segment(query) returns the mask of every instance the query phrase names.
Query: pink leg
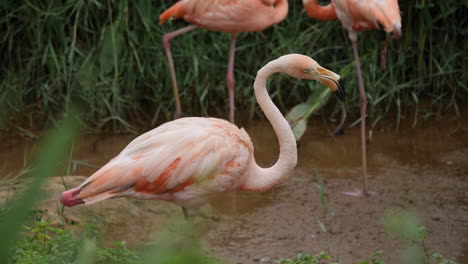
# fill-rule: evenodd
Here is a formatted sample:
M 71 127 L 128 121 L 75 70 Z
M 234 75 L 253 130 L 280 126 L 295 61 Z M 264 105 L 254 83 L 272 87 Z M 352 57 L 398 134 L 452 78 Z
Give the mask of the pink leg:
M 361 127 L 361 153 L 363 172 L 363 179 L 362 194 L 366 197 L 370 196 L 368 190 L 367 175 L 366 142 L 366 121 L 367 101 L 366 94 L 364 86 L 362 77 L 360 61 L 358 51 L 358 47 L 357 40 L 352 40 L 353 50 L 354 55 L 355 59 L 356 68 L 358 79 L 360 95 L 360 99 Z
M 363 173 L 362 178 L 363 178 L 362 185 L 362 190 L 353 192 L 346 192 L 343 194 L 354 196 L 361 196 L 368 197 L 374 193 L 368 191 L 367 174 L 366 135 L 366 121 L 367 101 L 366 94 L 362 77 L 360 61 L 358 52 L 357 37 L 355 34 L 353 37 L 351 37 L 353 47 L 353 51 L 355 59 L 356 69 L 358 78 L 358 82 L 360 94 L 360 98 L 361 128 L 361 153 Z
M 231 39 L 230 49 L 229 56 L 228 69 L 226 78 L 227 80 L 229 100 L 229 120 L 231 123 L 235 123 L 235 117 L 234 112 L 235 114 L 234 93 L 235 86 L 234 71 L 235 49 L 236 44 L 237 34 L 233 33 Z M 232 207 L 233 211 L 237 211 L 236 193 L 234 192 L 232 196 Z
M 235 87 L 234 70 L 235 50 L 237 34 L 233 33 L 232 35 L 230 47 L 229 58 L 227 76 L 226 76 L 228 88 L 229 100 L 229 119 L 231 123 L 235 123 L 234 114 L 235 110 L 234 99 L 234 91 Z
M 175 31 L 165 34 L 164 33 L 163 39 L 163 43 L 166 54 L 169 64 L 171 74 L 171 78 L 173 86 L 173 92 L 175 100 L 176 109 L 174 113 L 174 119 L 176 119 L 180 117 L 182 113 L 179 94 L 174 64 L 171 52 L 170 45 L 170 40 L 175 37 L 193 30 L 197 28 L 199 28 L 195 25 L 192 25 L 185 27 Z
M 390 35 L 386 40 L 382 42 L 381 46 L 380 61 L 380 67 L 383 72 L 386 68 L 387 54 L 388 45 L 390 41 L 394 39 L 394 35 Z

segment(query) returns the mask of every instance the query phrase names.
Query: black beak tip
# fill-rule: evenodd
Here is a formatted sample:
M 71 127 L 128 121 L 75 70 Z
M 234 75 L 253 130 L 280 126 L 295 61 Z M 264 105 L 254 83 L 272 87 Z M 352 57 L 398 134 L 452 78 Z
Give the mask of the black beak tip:
M 337 89 L 336 94 L 339 99 L 344 102 L 346 98 L 346 93 L 344 84 L 344 80 L 341 78 L 340 78 L 337 83 L 338 85 Z

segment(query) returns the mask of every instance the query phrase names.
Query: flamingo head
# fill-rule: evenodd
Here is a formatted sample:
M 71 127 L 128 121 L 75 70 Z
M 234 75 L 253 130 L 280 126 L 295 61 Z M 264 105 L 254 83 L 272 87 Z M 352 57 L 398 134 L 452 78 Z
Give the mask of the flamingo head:
M 81 204 L 85 203 L 84 202 L 83 200 L 77 197 L 81 190 L 80 188 L 76 188 L 63 192 L 61 196 L 61 200 L 62 204 L 68 207 L 72 207 Z
M 344 83 L 339 75 L 319 65 L 316 61 L 309 57 L 304 55 L 296 54 L 291 54 L 283 56 L 283 60 L 286 60 L 283 67 L 283 72 L 293 77 L 301 79 L 317 80 L 319 81 L 328 87 L 334 92 L 336 92 L 337 97 L 342 101 L 346 100 L 345 99 L 346 95 L 344 88 Z

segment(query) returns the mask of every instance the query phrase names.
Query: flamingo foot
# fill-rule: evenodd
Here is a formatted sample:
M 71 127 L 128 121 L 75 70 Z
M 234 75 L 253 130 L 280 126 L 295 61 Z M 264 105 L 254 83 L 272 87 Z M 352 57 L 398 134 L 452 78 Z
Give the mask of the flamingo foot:
M 352 196 L 357 197 L 368 197 L 378 195 L 376 194 L 378 193 L 365 190 L 366 191 L 362 190 L 356 189 L 354 191 L 348 192 L 343 192 L 344 195 Z

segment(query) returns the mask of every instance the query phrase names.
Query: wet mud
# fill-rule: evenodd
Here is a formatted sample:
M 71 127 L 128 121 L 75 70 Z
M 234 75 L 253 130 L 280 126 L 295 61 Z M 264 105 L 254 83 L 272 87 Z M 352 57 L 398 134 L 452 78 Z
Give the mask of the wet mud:
M 283 258 L 291 258 L 301 252 L 314 254 L 327 249 L 343 263 L 350 263 L 365 258 L 376 251 L 383 250 L 384 259 L 390 263 L 400 263 L 401 244 L 385 232 L 382 222 L 384 213 L 389 209 L 408 210 L 416 213 L 428 231 L 426 245 L 430 252 L 438 252 L 461 263 L 468 263 L 468 224 L 468 121 L 445 119 L 425 123 L 415 128 L 402 128 L 395 130 L 393 126 L 373 130 L 368 150 L 369 180 L 370 191 L 377 192 L 375 196 L 364 198 L 346 196 L 342 193 L 359 188 L 361 172 L 360 161 L 359 127 L 348 128 L 343 136 L 331 137 L 332 127 L 326 129 L 320 121 L 314 121 L 300 142 L 298 151 L 299 163 L 292 178 L 283 184 L 265 193 L 242 192 L 223 195 L 202 208 L 202 212 L 220 217 L 218 222 L 196 216 L 195 223 L 199 235 L 209 252 L 228 263 L 272 263 Z M 157 240 L 161 233 L 174 228 L 173 219 L 182 219 L 182 213 L 179 207 L 162 201 L 141 201 L 129 199 L 116 199 L 89 206 L 79 206 L 66 209 L 64 216 L 75 224 L 72 228 L 80 228 L 80 223 L 91 222 L 97 225 L 108 242 L 116 241 L 126 241 L 130 247 L 139 247 L 152 240 Z M 97 169 L 81 165 L 86 163 L 102 166 L 137 135 L 88 135 L 82 137 L 73 150 L 72 160 L 78 161 L 71 173 L 75 175 L 89 175 Z M 273 163 L 277 155 L 278 149 L 275 136 L 268 122 L 244 123 L 254 143 L 256 158 L 260 164 L 267 166 Z M 11 139 L 1 142 L 0 158 L 3 168 L 2 173 L 16 172 L 21 168 L 24 154 L 34 148 L 34 142 L 27 143 L 17 139 Z M 56 213 L 56 205 L 59 193 L 64 190 L 60 178 L 51 179 L 48 186 L 51 196 L 39 206 L 52 218 Z M 327 219 L 328 234 L 323 232 L 317 221 L 323 217 L 317 183 L 317 173 L 323 181 L 329 215 Z M 67 176 L 66 181 L 70 187 L 77 185 L 86 177 L 80 176 Z M 2 186 L 2 195 L 0 199 L 5 199 L 5 190 Z

